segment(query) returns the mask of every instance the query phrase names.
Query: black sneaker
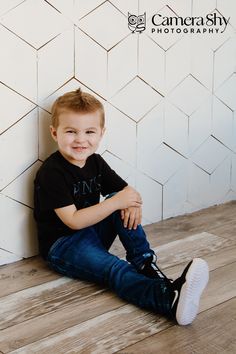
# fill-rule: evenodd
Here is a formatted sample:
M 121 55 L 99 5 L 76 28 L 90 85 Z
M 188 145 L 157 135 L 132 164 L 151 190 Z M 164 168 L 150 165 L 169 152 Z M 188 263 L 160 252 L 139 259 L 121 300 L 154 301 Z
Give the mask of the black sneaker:
M 174 281 L 171 285 L 172 289 L 174 293 L 174 297 L 172 305 L 172 312 L 175 317 L 178 324 L 181 325 L 186 325 L 191 324 L 197 315 L 199 306 L 200 299 L 201 295 L 207 284 L 209 279 L 209 271 L 207 263 L 203 259 L 195 258 L 190 262 L 184 270 L 181 276 Z
M 150 278 L 160 278 L 167 279 L 167 278 L 162 271 L 158 267 L 155 262 L 156 260 L 156 256 L 154 255 L 151 257 L 147 258 L 142 269 L 139 270 L 139 274 L 140 273 Z

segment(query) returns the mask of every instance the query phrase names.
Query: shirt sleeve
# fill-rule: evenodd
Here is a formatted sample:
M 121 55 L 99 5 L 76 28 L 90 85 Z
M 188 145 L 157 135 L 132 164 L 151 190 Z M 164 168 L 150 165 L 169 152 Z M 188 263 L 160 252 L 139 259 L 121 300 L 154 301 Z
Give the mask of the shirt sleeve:
M 104 196 L 111 193 L 120 191 L 121 190 L 128 185 L 113 169 L 109 166 L 105 160 L 101 157 L 102 161 L 102 177 L 101 190 L 101 194 Z
M 66 182 L 65 176 L 64 176 L 63 172 L 56 168 L 48 168 L 40 171 L 35 181 L 35 193 L 41 210 L 52 210 L 74 204 L 74 200 L 69 187 Z

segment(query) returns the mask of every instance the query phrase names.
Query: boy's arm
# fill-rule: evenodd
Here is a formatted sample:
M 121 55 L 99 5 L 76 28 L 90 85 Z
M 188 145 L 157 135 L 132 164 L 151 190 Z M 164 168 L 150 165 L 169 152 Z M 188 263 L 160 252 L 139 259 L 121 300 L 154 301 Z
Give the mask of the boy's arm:
M 104 219 L 116 210 L 120 210 L 125 209 L 131 207 L 136 207 L 142 204 L 141 198 L 138 192 L 137 192 L 131 187 L 129 188 L 125 187 L 124 189 L 116 194 L 110 198 L 105 200 L 102 202 L 92 206 L 83 209 L 77 210 L 74 204 L 61 208 L 55 209 L 56 214 L 62 221 L 65 224 L 72 229 L 77 230 L 93 225 L 100 221 Z

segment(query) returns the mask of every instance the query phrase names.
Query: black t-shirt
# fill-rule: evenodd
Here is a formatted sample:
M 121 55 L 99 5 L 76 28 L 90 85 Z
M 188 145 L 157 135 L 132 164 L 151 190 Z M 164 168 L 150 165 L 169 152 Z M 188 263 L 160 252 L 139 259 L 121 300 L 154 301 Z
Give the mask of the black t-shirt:
M 77 209 L 85 208 L 99 203 L 100 199 L 100 194 L 105 195 L 122 190 L 127 184 L 123 179 L 116 174 L 99 154 L 94 154 L 88 157 L 85 166 L 81 168 L 72 164 L 63 157 L 59 150 L 48 157 L 37 172 L 34 182 L 34 216 L 37 224 L 40 255 L 41 254 L 45 259 L 50 248 L 55 241 L 62 236 L 70 235 L 75 232 L 63 223 L 55 213 L 54 209 L 63 207 L 75 204 Z

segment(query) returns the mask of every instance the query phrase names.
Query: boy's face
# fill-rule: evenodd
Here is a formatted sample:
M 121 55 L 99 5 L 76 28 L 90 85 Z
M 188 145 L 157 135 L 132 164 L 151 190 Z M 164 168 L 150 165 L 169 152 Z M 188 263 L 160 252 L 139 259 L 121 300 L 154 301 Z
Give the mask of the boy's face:
M 97 149 L 105 130 L 106 129 L 101 127 L 101 113 L 97 111 L 90 113 L 79 113 L 71 111 L 65 111 L 60 113 L 58 127 L 56 128 L 50 125 L 51 134 L 53 138 L 58 144 L 58 148 L 62 155 L 71 163 L 80 167 L 84 166 L 88 157 L 94 153 Z

